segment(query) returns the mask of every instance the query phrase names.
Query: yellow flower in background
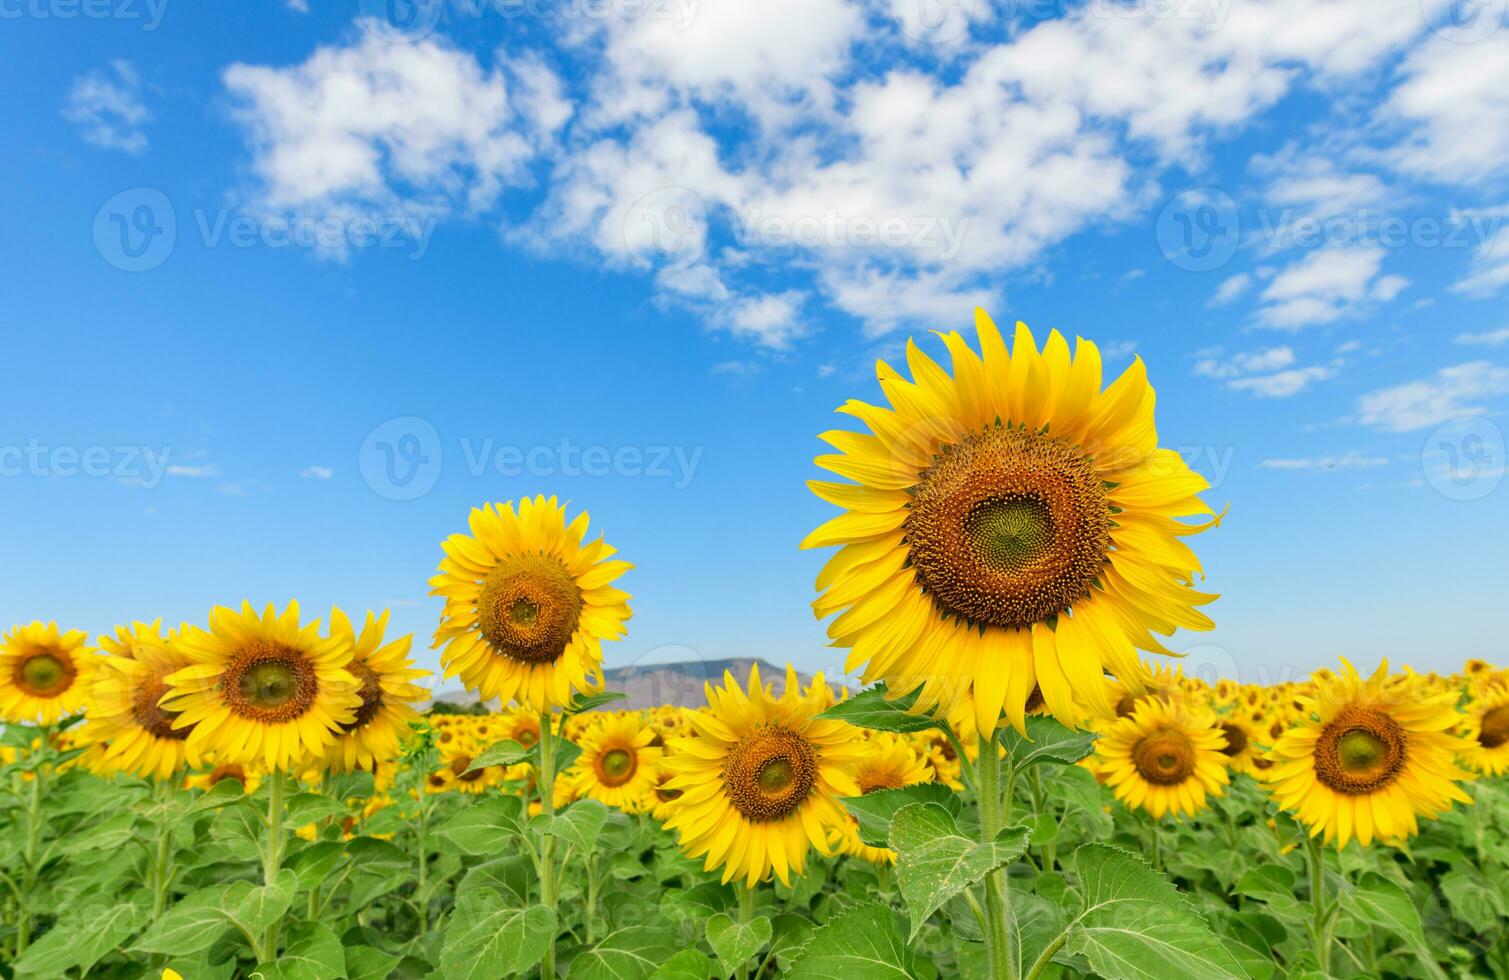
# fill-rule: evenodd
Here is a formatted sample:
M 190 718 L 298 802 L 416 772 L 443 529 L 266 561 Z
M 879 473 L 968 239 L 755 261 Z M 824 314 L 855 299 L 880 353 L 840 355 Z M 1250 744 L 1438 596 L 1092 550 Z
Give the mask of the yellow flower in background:
M 509 708 L 496 718 L 497 740 L 512 740 L 525 749 L 532 749 L 541 737 L 540 719 L 538 712 L 522 708 Z
M 665 764 L 665 757 L 663 756 L 656 768 L 655 780 L 652 792 L 651 816 L 657 821 L 663 823 L 670 819 L 683 794 L 681 790 L 675 789 L 668 785 L 671 780 L 675 778 L 676 773 Z
M 1464 744 L 1458 756 L 1464 764 L 1478 773 L 1486 775 L 1498 775 L 1509 771 L 1509 684 L 1499 683 L 1483 687 L 1475 692 L 1473 699 L 1466 707 L 1466 721 L 1462 728 Z
M 253 793 L 260 785 L 262 774 L 253 767 L 235 763 L 216 764 L 209 771 L 193 774 L 187 777 L 184 784 L 186 788 L 195 788 L 207 791 L 223 780 L 231 779 L 241 783 L 246 794 Z
M 186 766 L 197 767 L 202 764 L 197 749 L 188 745 L 191 728 L 175 726 L 178 715 L 159 706 L 168 688 L 167 676 L 191 664 L 160 632 L 160 620 L 149 625 L 137 622 L 128 627 L 118 625 L 115 637 L 101 636 L 100 643 L 110 656 L 104 657 L 95 673 L 87 719 L 79 734 L 80 741 L 100 746 L 102 767 L 165 780 Z
M 772 872 L 783 883 L 802 873 L 810 849 L 829 855 L 828 834 L 848 819 L 838 798 L 859 795 L 852 771 L 867 749 L 857 730 L 845 723 L 815 717 L 833 703 L 832 693 L 819 675 L 806 692 L 801 691 L 794 668 L 788 666 L 783 694 L 777 699 L 761 681 L 758 666 L 751 669 L 747 693 L 727 671 L 721 688 L 706 686 L 709 707 L 691 718 L 695 735 L 673 740 L 665 765 L 678 775 L 666 785 L 683 793 L 665 827 L 677 833 L 680 845 L 689 858 L 703 857 L 706 871 L 722 867 L 724 883 L 741 877 L 751 889 Z
M 1207 807 L 1209 796 L 1221 796 L 1229 780 L 1223 748 L 1226 739 L 1209 714 L 1182 703 L 1159 699 L 1139 700 L 1131 715 L 1117 720 L 1103 731 L 1096 741 L 1092 768 L 1125 806 L 1146 811 L 1156 820 L 1168 813 L 1176 817 L 1194 815 Z
M 87 634 L 80 629 L 62 633 L 55 622 L 34 621 L 26 626 L 15 625 L 0 642 L 0 718 L 9 723 L 31 723 L 50 725 L 83 709 L 100 658 L 87 645 Z
M 1375 838 L 1391 842 L 1417 833 L 1419 816 L 1434 818 L 1457 802 L 1471 802 L 1457 782 L 1473 778 L 1453 761 L 1466 742 L 1449 731 L 1460 723 L 1455 692 L 1429 694 L 1418 684 L 1390 682 L 1386 660 L 1370 678 L 1364 679 L 1344 660 L 1345 670 L 1328 683 L 1317 683 L 1315 697 L 1297 695 L 1307 713 L 1296 726 L 1283 733 L 1268 753 L 1275 765 L 1264 773 L 1275 801 L 1308 828 L 1312 837 L 1319 834 L 1341 847 L 1354 837 L 1366 847 Z
M 932 781 L 932 769 L 903 737 L 890 733 L 869 733 L 867 750 L 855 767 L 855 779 L 861 795 Z M 847 821 L 832 832 L 831 839 L 838 852 L 857 857 L 875 864 L 893 864 L 897 855 L 890 848 L 867 845 L 859 836 L 857 819 L 849 815 Z
M 291 602 L 281 615 L 271 603 L 260 616 L 247 601 L 239 612 L 218 606 L 210 613 L 209 630 L 189 627 L 174 644 L 192 664 L 167 676 L 170 689 L 161 706 L 180 715 L 174 725 L 191 729 L 189 749 L 209 749 L 221 763 L 262 764 L 269 770 L 297 771 L 313 758 L 321 758 L 345 724 L 352 724 L 361 701 L 358 684 L 348 669 L 353 653 L 349 636 L 320 637 L 318 620 L 302 626 L 297 602 Z
M 840 409 L 864 422 L 871 432 L 833 431 L 821 436 L 839 451 L 815 462 L 851 482 L 811 482 L 813 493 L 846 511 L 809 534 L 802 547 L 841 546 L 818 577 L 817 616 L 840 613 L 828 628 L 835 645 L 850 648 L 847 670 L 863 669 L 864 683 L 884 680 L 896 697 L 918 690 L 917 711 L 946 713 L 972 692 L 980 731 L 994 732 L 1003 711 L 1009 724 L 1023 731 L 1027 700 L 1036 685 L 1055 718 L 1077 727 L 1081 710 L 1109 717 L 1103 674 L 1108 671 L 1138 693 L 1144 672 L 1135 650 L 1168 653 L 1154 635 L 1214 625 L 1195 608 L 1216 598 L 1190 587 L 1200 562 L 1181 539 L 1216 524 L 1190 525 L 1179 519 L 1213 513 L 1197 495 L 1209 486 L 1175 451 L 1157 448 L 1153 394 L 1140 359 L 1104 391 L 1100 356 L 1095 344 L 1079 339 L 1075 353 L 1056 330 L 1040 350 L 1027 326 L 1018 324 L 1011 351 L 988 315 L 977 310 L 979 354 L 955 331 L 942 336 L 952 356 L 952 375 L 908 342 L 909 380 L 881 361 L 877 371 L 889 408 L 851 401 Z
M 565 506 L 542 496 L 513 503 L 491 504 L 470 513 L 471 536 L 455 534 L 442 543 L 446 556 L 431 583 L 432 593 L 446 599 L 442 619 L 435 636 L 447 677 L 459 675 L 466 686 L 484 698 L 527 705 L 539 711 L 568 704 L 574 693 L 601 689 L 601 641 L 621 638 L 629 615 L 628 594 L 610 584 L 633 566 L 629 562 L 609 559 L 616 551 L 600 538 L 584 544 L 589 519 L 584 512 L 567 524 Z
M 1217 718 L 1216 723 L 1225 738 L 1225 743 L 1222 752 L 1228 766 L 1233 772 L 1252 774 L 1256 772 L 1260 731 L 1250 718 L 1239 711 L 1233 711 Z
M 664 750 L 651 745 L 656 733 L 637 713 L 621 713 L 601 719 L 580 741 L 582 752 L 565 776 L 578 798 L 590 798 L 629 813 L 643 812 L 653 806 L 657 772 Z
M 380 617 L 368 611 L 361 635 L 356 636 L 349 618 L 340 609 L 332 609 L 330 626 L 332 634 L 339 633 L 342 641 L 351 647 L 353 655 L 347 669 L 357 682 L 360 703 L 355 709 L 353 721 L 340 724 L 338 737 L 325 751 L 324 762 L 333 770 L 371 769 L 375 763 L 392 760 L 400 754 L 402 742 L 410 736 L 410 723 L 420 718 L 413 705 L 428 700 L 428 692 L 412 682 L 430 675 L 429 671 L 415 669 L 408 656 L 413 635 L 405 635 L 387 644 L 383 642 L 390 613 L 385 609 Z

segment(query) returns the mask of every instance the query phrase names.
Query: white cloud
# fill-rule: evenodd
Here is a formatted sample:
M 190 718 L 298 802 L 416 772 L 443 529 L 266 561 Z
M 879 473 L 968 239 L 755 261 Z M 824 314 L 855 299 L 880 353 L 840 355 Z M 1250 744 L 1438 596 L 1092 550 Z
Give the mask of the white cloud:
M 148 139 L 141 127 L 153 118 L 143 101 L 141 80 L 133 66 L 127 61 L 118 59 L 111 62 L 107 70 L 90 72 L 76 78 L 69 92 L 63 114 L 67 120 L 79 126 L 81 135 L 85 141 L 101 147 L 117 149 L 133 154 L 140 154 L 148 148 Z
M 217 488 L 218 492 L 225 496 L 234 497 L 245 497 L 249 495 L 249 491 L 241 484 L 233 482 L 223 482 Z
M 1509 342 L 1509 326 L 1494 330 L 1482 332 L 1467 332 L 1458 334 L 1455 339 L 1455 343 L 1470 345 L 1499 346 Z
M 305 14 L 309 12 L 310 8 L 308 0 L 286 0 L 286 6 L 291 10 L 298 13 Z
M 1237 379 L 1227 382 L 1229 388 L 1249 392 L 1259 397 L 1274 398 L 1285 398 L 1299 393 L 1315 381 L 1326 380 L 1336 376 L 1337 369 L 1326 366 L 1317 365 L 1281 371 L 1270 375 Z
M 1224 280 L 1212 298 L 1209 305 L 1214 306 L 1220 306 L 1229 304 L 1246 292 L 1252 284 L 1252 275 L 1242 272 L 1231 276 Z
M 1444 368 L 1430 378 L 1381 389 L 1365 394 L 1359 399 L 1357 419 L 1360 423 L 1397 433 L 1409 432 L 1466 416 L 1484 415 L 1488 410 L 1483 401 L 1509 392 L 1509 369 L 1486 361 L 1475 361 Z
M 1487 37 L 1464 44 L 1433 34 L 1406 57 L 1400 70 L 1401 82 L 1391 93 L 1386 107 L 1396 120 L 1409 128 L 1409 136 L 1390 153 L 1393 164 L 1406 172 L 1435 181 L 1474 183 L 1509 171 L 1509 29 L 1501 28 Z M 1503 5 L 1483 4 L 1478 16 L 1502 15 Z
M 333 477 L 333 469 L 326 467 L 317 465 L 313 465 L 300 470 L 299 477 L 307 479 L 328 480 Z
M 1452 285 L 1453 291 L 1477 297 L 1487 297 L 1495 294 L 1509 285 L 1509 237 L 1500 225 L 1494 224 L 1492 234 L 1486 235 L 1475 250 L 1470 270 L 1467 275 Z M 1499 213 L 1479 219 L 1502 221 L 1506 209 L 1499 209 Z
M 1358 451 L 1352 450 L 1340 455 L 1332 455 L 1316 457 L 1263 459 L 1258 465 L 1258 469 L 1281 470 L 1340 470 L 1360 468 L 1371 468 L 1387 465 L 1389 461 L 1386 457 L 1367 455 Z
M 1256 313 L 1258 324 L 1279 329 L 1293 330 L 1357 315 L 1374 303 L 1393 299 L 1409 282 L 1401 276 L 1380 274 L 1385 251 L 1380 247 L 1323 247 L 1312 250 L 1277 273 L 1260 294 L 1263 304 Z
M 167 475 L 189 478 L 212 478 L 219 475 L 218 467 L 212 464 L 169 464 L 165 470 Z
M 1339 361 L 1328 365 L 1299 366 L 1294 351 L 1288 345 L 1227 355 L 1219 349 L 1202 352 L 1193 369 L 1195 375 L 1221 380 L 1227 388 L 1267 398 L 1285 398 L 1299 393 L 1313 383 L 1335 377 L 1339 370 Z
M 1199 376 L 1221 379 L 1227 379 L 1249 374 L 1271 371 L 1289 367 L 1297 361 L 1292 349 L 1286 345 L 1255 351 L 1235 354 L 1222 358 L 1220 350 L 1208 352 L 1196 362 L 1194 373 Z
M 805 294 L 792 289 L 786 292 L 741 299 L 728 310 L 726 327 L 737 336 L 748 336 L 769 347 L 780 348 L 788 346 L 790 341 L 804 332 L 800 316 Z

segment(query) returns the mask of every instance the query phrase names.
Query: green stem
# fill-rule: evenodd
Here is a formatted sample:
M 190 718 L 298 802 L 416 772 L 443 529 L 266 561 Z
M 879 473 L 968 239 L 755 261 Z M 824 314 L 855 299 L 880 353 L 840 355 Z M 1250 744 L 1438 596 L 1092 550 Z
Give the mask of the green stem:
M 426 933 L 428 926 L 428 911 L 429 903 L 427 894 L 428 874 L 428 830 L 431 806 L 424 789 L 421 788 L 421 804 L 418 815 L 417 837 L 418 857 L 418 869 L 416 891 L 419 907 L 420 934 Z M 425 783 L 421 779 L 421 787 Z
M 23 853 L 23 872 L 15 951 L 18 958 L 30 945 L 32 927 L 31 896 L 38 877 L 38 849 L 40 845 L 42 820 L 41 810 L 49 768 L 47 756 L 51 748 L 51 726 L 40 726 L 41 741 L 26 811 L 27 829 L 26 843 Z
M 996 869 L 985 878 L 987 925 L 985 939 L 991 980 L 1015 980 L 1016 973 L 1008 940 L 1009 903 L 1005 869 Z M 1004 826 L 1005 807 L 1002 793 L 1000 763 L 993 738 L 981 734 L 979 738 L 979 757 L 975 764 L 982 843 L 993 842 Z
M 594 850 L 589 855 L 587 861 L 587 887 L 585 925 L 586 944 L 591 945 L 595 943 L 595 919 L 599 895 L 598 864 L 598 853 Z
M 1327 920 L 1329 916 L 1325 901 L 1323 852 L 1319 836 L 1307 836 L 1305 842 L 1309 874 L 1310 896 L 1314 914 L 1310 929 L 1315 958 L 1322 973 L 1329 973 L 1330 953 Z
M 540 762 L 537 785 L 540 794 L 542 815 L 554 817 L 555 745 L 552 716 L 550 712 L 542 712 L 540 722 Z M 557 893 L 558 885 L 555 864 L 555 836 L 546 834 L 542 843 L 541 876 L 542 903 L 554 914 L 557 909 Z M 555 935 L 547 946 L 541 966 L 541 980 L 554 980 L 556 965 Z
M 271 775 L 267 816 L 267 840 L 263 858 L 263 884 L 270 887 L 276 880 L 281 869 L 285 843 L 284 816 L 284 775 L 281 769 L 275 769 Z M 268 927 L 263 944 L 262 957 L 270 960 L 277 955 L 280 922 L 275 922 Z
M 166 803 L 171 797 L 173 787 L 168 780 L 159 780 L 154 787 L 156 799 L 164 806 L 160 806 L 158 833 L 152 871 L 153 905 L 152 922 L 156 922 L 165 910 L 173 876 L 172 857 L 172 823 L 167 817 Z
M 1068 937 L 1068 931 L 1066 930 L 1058 935 L 1041 953 L 1027 973 L 1026 980 L 1037 980 L 1050 963 L 1053 957 L 1065 944 Z
M 755 902 L 755 887 L 744 887 L 739 889 L 739 921 L 741 925 L 747 925 L 752 921 Z M 737 970 L 737 980 L 748 980 L 748 961 L 740 964 Z

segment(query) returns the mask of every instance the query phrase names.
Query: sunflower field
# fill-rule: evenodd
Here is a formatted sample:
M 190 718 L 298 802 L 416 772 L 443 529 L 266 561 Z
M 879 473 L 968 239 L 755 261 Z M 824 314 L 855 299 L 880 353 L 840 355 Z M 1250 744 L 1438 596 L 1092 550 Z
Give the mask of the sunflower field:
M 95 637 L 39 621 L 11 628 L 0 644 L 0 977 L 587 979 L 832 978 L 1509 978 L 1509 673 L 1475 660 L 1453 676 L 1327 665 L 1303 682 L 1264 686 L 1186 676 L 1160 637 L 1212 626 L 1190 537 L 1219 526 L 1202 478 L 1156 441 L 1153 394 L 1140 361 L 1106 386 L 1096 345 L 1052 333 L 1041 346 L 1023 324 L 1009 340 L 980 312 L 975 345 L 948 332 L 949 369 L 908 344 L 908 376 L 880 363 L 884 407 L 851 400 L 840 409 L 866 427 L 822 434 L 834 451 L 815 462 L 842 479 L 809 487 L 842 511 L 802 544 L 837 548 L 819 576 L 814 611 L 848 657 L 849 683 L 755 670 L 708 683 L 704 702 L 628 711 L 604 684 L 603 643 L 624 637 L 631 610 L 619 580 L 633 568 L 553 496 L 484 506 L 447 540 L 431 590 L 444 604 L 433 640 L 445 673 L 503 710 L 486 715 L 420 713 L 430 697 L 406 636 L 389 637 L 387 613 L 309 619 L 297 604 L 213 608 L 204 625 L 136 622 Z

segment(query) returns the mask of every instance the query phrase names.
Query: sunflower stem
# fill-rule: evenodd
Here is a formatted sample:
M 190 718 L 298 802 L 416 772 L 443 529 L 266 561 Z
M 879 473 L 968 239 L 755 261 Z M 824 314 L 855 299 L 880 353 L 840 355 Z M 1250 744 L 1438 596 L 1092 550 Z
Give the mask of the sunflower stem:
M 282 770 L 275 768 L 270 776 L 267 818 L 267 840 L 263 863 L 264 886 L 273 886 L 281 869 L 285 841 L 284 818 L 284 775 Z M 264 960 L 270 960 L 276 957 L 281 922 L 274 922 L 267 929 L 261 953 Z
M 153 909 L 151 921 L 155 923 L 165 910 L 173 873 L 172 864 L 172 824 L 167 818 L 167 803 L 171 798 L 172 786 L 167 779 L 161 779 L 154 784 L 154 795 L 161 808 L 156 851 L 152 869 Z
M 541 714 L 539 747 L 540 753 L 539 778 L 536 783 L 540 794 L 542 814 L 549 818 L 554 818 L 555 748 L 552 716 L 548 711 Z M 557 911 L 557 878 L 555 864 L 555 837 L 547 833 L 542 841 L 541 878 L 541 903 L 553 913 Z M 541 964 L 541 980 L 554 980 L 556 965 L 555 935 L 552 935 Z
M 18 915 L 15 953 L 18 958 L 30 945 L 32 924 L 31 897 L 37 878 L 37 851 L 40 844 L 41 826 L 41 810 L 49 768 L 48 756 L 51 745 L 51 725 L 44 725 L 39 728 L 41 739 L 26 811 L 26 842 L 23 854 L 23 874 Z
M 739 890 L 739 921 L 741 926 L 747 925 L 752 921 L 755 903 L 755 887 L 744 887 Z M 737 967 L 737 980 L 748 980 L 748 965 L 747 961 Z
M 984 931 L 990 975 L 994 980 L 1015 980 L 1016 976 L 1008 940 L 1009 902 L 1005 869 L 997 869 L 985 877 L 987 927 Z M 1002 793 L 1000 763 L 993 738 L 981 733 L 978 740 L 979 756 L 975 765 L 982 843 L 993 842 L 1004 826 L 1005 806 Z
M 1323 847 L 1317 836 L 1307 835 L 1305 840 L 1311 897 L 1314 915 L 1310 930 L 1315 958 L 1322 973 L 1329 973 L 1330 955 L 1329 929 L 1327 922 L 1329 914 L 1325 901 Z

